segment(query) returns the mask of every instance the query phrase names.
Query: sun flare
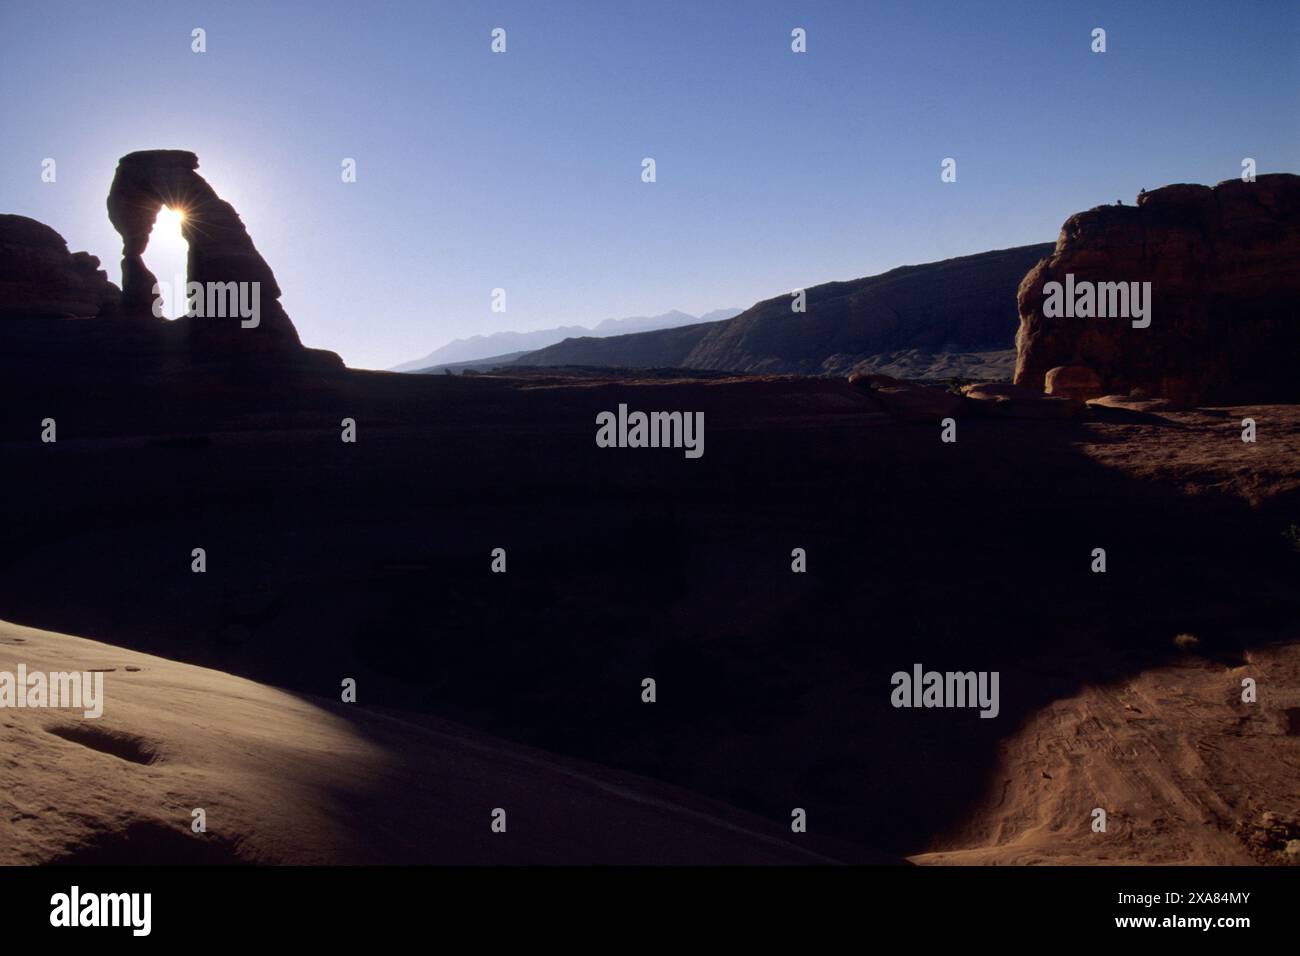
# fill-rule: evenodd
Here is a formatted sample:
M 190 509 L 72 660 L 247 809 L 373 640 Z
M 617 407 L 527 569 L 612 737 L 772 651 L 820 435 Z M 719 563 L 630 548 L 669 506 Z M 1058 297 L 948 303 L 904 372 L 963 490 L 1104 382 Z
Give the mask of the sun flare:
M 155 227 L 168 232 L 174 231 L 179 232 L 181 225 L 185 219 L 185 214 L 183 210 L 175 210 L 168 206 L 162 206 L 159 210 L 156 218 Z
M 181 229 L 186 217 L 184 211 L 164 205 L 158 211 L 148 245 L 148 265 L 160 281 L 164 317 L 174 318 L 182 314 L 187 267 L 188 245 Z

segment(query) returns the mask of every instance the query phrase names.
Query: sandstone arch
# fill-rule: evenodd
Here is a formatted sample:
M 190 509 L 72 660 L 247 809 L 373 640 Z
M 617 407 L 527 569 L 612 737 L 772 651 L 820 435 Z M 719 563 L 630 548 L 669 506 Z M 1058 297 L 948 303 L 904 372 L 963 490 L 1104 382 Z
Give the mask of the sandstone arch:
M 281 293 L 269 266 L 257 251 L 238 213 L 197 173 L 198 157 L 192 152 L 177 150 L 151 150 L 132 152 L 120 158 L 107 201 L 109 219 L 123 239 L 121 314 L 128 317 L 152 317 L 154 276 L 142 260 L 158 212 L 163 205 L 183 212 L 182 234 L 188 244 L 187 273 L 188 282 L 259 283 L 260 313 L 256 328 L 242 327 L 239 318 L 181 318 L 178 322 L 191 324 L 192 340 L 196 345 L 214 344 L 255 351 L 276 350 L 301 346 L 296 330 L 278 301 Z

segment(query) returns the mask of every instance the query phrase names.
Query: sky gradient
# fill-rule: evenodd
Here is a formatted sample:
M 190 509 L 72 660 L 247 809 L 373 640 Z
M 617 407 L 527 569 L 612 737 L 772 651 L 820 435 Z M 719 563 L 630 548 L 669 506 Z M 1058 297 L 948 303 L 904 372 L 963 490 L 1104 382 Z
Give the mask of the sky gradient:
M 1053 239 L 1072 212 L 1172 182 L 1213 183 L 1240 175 L 1242 157 L 1254 157 L 1260 173 L 1300 170 L 1300 2 L 1263 2 L 735 3 L 668 2 L 292 3 L 30 3 L 0 0 L 1 211 L 36 217 L 103 261 L 111 280 L 120 282 L 120 239 L 107 220 L 105 202 L 118 156 L 144 148 L 178 148 L 198 153 L 201 174 L 237 209 L 283 290 L 282 301 L 307 345 L 337 350 L 351 366 L 383 368 L 415 358 L 456 337 L 682 310 L 696 314 L 907 264 Z M 184 251 L 151 246 L 144 258 L 160 279 L 169 277 Z M 790 52 L 792 28 L 807 29 L 808 53 Z M 940 161 L 957 159 L 957 183 L 940 182 Z M 489 50 L 493 27 L 507 29 L 507 53 Z M 357 159 L 357 183 L 341 182 L 342 158 Z M 1091 30 L 1107 30 L 1107 53 L 1091 53 Z M 641 182 L 642 157 L 656 159 L 657 183 Z M 194 27 L 207 31 L 207 53 L 190 52 Z M 491 291 L 507 289 L 507 312 L 491 312 Z M 41 162 L 57 160 L 57 183 L 41 182 Z

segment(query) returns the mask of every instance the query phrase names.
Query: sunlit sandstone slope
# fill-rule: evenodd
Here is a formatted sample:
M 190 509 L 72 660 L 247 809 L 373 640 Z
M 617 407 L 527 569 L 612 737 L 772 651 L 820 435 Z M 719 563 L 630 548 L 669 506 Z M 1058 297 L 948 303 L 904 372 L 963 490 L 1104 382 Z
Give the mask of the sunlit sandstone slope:
M 440 725 L 420 726 L 356 706 L 313 700 L 226 674 L 75 637 L 0 622 L 0 671 L 105 671 L 103 717 L 88 720 L 80 710 L 0 709 L 0 864 L 64 862 L 107 863 L 696 863 L 818 863 L 834 859 L 781 836 L 781 826 L 630 775 L 611 773 Z M 494 809 L 506 810 L 506 832 L 491 832 Z M 206 833 L 192 833 L 193 810 L 205 811 Z
M 988 797 L 936 852 L 913 856 L 913 862 L 931 864 L 1300 864 L 1300 643 L 1250 650 L 1242 661 L 1217 662 L 1191 657 L 1178 665 L 1156 669 L 1110 685 L 1089 687 L 1034 714 L 1022 729 L 1004 741 Z M 1242 679 L 1255 680 L 1259 696 L 1254 703 L 1242 702 Z M 1093 830 L 1096 809 L 1106 811 L 1106 832 Z

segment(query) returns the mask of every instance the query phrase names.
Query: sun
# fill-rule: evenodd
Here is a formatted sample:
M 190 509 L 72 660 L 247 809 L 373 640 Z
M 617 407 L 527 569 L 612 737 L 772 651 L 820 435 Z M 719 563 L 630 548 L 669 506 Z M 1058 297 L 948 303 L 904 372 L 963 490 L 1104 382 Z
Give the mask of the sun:
M 146 253 L 148 267 L 152 270 L 161 285 L 163 302 L 163 316 L 174 319 L 183 313 L 187 270 L 188 244 L 181 229 L 186 217 L 183 210 L 163 205 L 158 210 Z
M 163 255 L 183 254 L 188 247 L 184 237 L 182 226 L 186 220 L 185 210 L 177 209 L 164 205 L 158 209 L 149 244 L 150 250 Z
M 183 210 L 175 210 L 168 206 L 164 205 L 158 211 L 155 223 L 156 228 L 160 228 L 170 234 L 174 232 L 179 233 L 181 225 L 185 219 L 185 214 Z

